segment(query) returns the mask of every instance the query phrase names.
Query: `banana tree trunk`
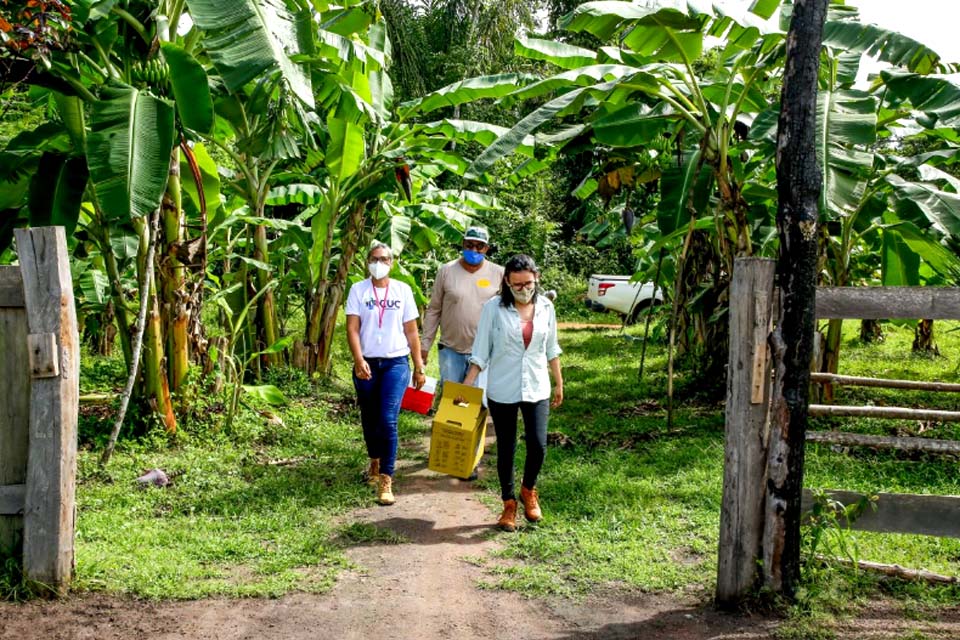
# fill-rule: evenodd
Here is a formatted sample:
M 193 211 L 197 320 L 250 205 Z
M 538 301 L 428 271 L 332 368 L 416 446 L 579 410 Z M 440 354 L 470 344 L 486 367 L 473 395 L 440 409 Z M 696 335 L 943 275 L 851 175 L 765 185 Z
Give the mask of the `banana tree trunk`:
M 336 327 L 336 323 L 339 307 L 342 301 L 350 268 L 358 250 L 365 220 L 365 205 L 361 203 L 354 206 L 347 221 L 347 225 L 341 245 L 342 249 L 341 257 L 336 274 L 327 292 L 322 318 L 322 331 L 317 358 L 318 369 L 326 375 L 330 373 L 332 362 L 332 349 Z
M 102 311 L 89 315 L 84 321 L 83 326 L 78 328 L 92 352 L 103 357 L 108 357 L 112 354 L 117 333 L 116 322 L 113 301 L 109 300 Z
M 840 351 L 841 349 L 843 319 L 831 319 L 828 324 L 828 328 L 825 343 L 825 347 L 823 357 L 822 372 L 829 373 L 838 373 Z M 834 394 L 833 385 L 829 383 L 824 383 L 822 387 L 822 401 L 826 403 L 832 403 L 834 399 Z
M 109 230 L 106 225 L 101 225 L 98 239 L 104 260 L 104 266 L 110 286 L 110 293 L 114 308 L 117 325 L 117 331 L 120 338 L 126 369 L 130 370 L 133 361 L 131 335 L 132 326 L 129 311 L 125 301 L 120 272 L 111 244 Z
M 171 154 L 168 182 L 162 205 L 162 224 L 164 241 L 159 250 L 159 277 L 163 300 L 160 310 L 161 322 L 166 338 L 169 387 L 175 394 L 185 382 L 188 372 L 190 360 L 188 330 L 190 318 L 190 296 L 187 291 L 184 265 L 175 257 L 176 249 L 184 238 L 184 225 L 181 195 L 179 147 L 176 147 Z
M 915 331 L 915 338 L 912 347 L 912 352 L 938 356 L 941 355 L 935 340 L 934 327 L 934 321 L 931 319 L 924 319 L 919 321 Z
M 146 288 L 139 294 L 149 296 L 147 310 L 142 361 L 144 397 L 150 409 L 164 424 L 167 431 L 173 434 L 177 430 L 164 363 L 164 338 L 157 293 L 156 280 L 146 282 Z M 149 235 L 147 231 L 145 220 L 136 220 L 135 224 L 140 232 L 141 241 L 138 253 L 138 273 L 142 278 L 142 274 L 146 273 Z
M 327 228 L 319 270 L 319 280 L 313 288 L 311 294 L 307 301 L 307 322 L 305 330 L 305 372 L 311 375 L 318 369 L 321 336 L 324 326 L 323 320 L 327 297 L 331 286 L 331 282 L 328 276 L 331 262 L 336 216 L 332 215 Z
M 865 343 L 877 343 L 882 342 L 884 338 L 882 326 L 879 320 L 871 319 L 861 319 L 860 340 Z
M 268 347 L 276 343 L 279 339 L 278 325 L 273 290 L 264 292 L 258 303 L 258 312 L 259 332 L 263 342 L 262 348 Z M 269 264 L 269 250 L 265 226 L 259 224 L 254 231 L 254 259 L 265 264 Z M 271 276 L 268 271 L 257 268 L 255 278 L 257 291 L 261 291 L 269 284 Z M 278 366 L 281 362 L 282 353 L 270 353 L 261 358 L 268 367 Z M 262 216 L 263 212 L 259 211 L 257 215 Z

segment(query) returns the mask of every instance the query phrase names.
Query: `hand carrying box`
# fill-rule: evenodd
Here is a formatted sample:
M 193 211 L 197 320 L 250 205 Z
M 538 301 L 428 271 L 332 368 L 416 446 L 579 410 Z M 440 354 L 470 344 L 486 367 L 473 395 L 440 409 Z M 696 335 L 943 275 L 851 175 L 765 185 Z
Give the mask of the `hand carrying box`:
M 483 390 L 476 387 L 444 381 L 439 407 L 433 421 L 428 466 L 431 470 L 461 478 L 466 478 L 472 473 L 483 453 L 488 410 L 482 406 Z M 454 399 L 460 397 L 466 401 L 462 404 L 455 403 Z
M 433 404 L 434 400 L 437 383 L 437 378 L 427 377 L 424 385 L 420 390 L 416 390 L 413 386 L 411 377 L 402 399 L 401 408 L 419 413 L 425 415 L 428 413 Z

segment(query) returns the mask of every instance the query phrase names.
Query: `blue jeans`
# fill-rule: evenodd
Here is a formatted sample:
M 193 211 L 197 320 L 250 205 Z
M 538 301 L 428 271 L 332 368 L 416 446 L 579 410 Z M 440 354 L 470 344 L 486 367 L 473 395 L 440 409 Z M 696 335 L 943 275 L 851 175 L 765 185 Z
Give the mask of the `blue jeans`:
M 397 455 L 398 441 L 398 416 L 403 395 L 410 380 L 410 368 L 407 356 L 393 358 L 366 358 L 373 376 L 367 380 L 361 380 L 354 375 L 353 379 L 359 405 L 364 438 L 369 457 L 380 459 L 380 472 L 393 477 Z
M 440 372 L 440 379 L 441 383 L 447 380 L 458 383 L 462 383 L 469 369 L 470 365 L 469 358 L 471 354 L 462 354 L 448 347 L 438 347 L 438 361 Z M 477 379 L 477 387 L 485 390 L 487 377 L 487 371 L 481 371 Z M 483 403 L 486 405 L 486 395 L 484 391 Z

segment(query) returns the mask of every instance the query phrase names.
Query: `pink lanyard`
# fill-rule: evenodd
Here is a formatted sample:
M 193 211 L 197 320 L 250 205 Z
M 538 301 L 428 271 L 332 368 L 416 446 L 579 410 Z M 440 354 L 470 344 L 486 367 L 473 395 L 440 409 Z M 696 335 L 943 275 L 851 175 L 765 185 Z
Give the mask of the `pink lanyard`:
M 383 300 L 383 304 L 380 304 L 380 301 L 377 296 L 376 287 L 372 280 L 371 281 L 372 286 L 376 304 L 379 308 L 379 317 L 378 328 L 382 330 L 382 326 L 384 314 L 386 308 L 386 304 L 389 292 L 389 279 L 385 289 L 385 295 Z

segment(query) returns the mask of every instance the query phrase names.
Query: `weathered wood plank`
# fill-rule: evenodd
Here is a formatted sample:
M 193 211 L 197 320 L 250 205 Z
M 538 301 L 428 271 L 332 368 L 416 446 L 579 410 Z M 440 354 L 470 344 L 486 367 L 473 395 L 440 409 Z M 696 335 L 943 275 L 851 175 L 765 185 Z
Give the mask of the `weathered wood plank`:
M 956 411 L 932 410 L 897 407 L 867 406 L 850 406 L 809 404 L 809 416 L 816 416 L 865 417 L 889 419 L 932 420 L 944 422 L 960 422 L 960 412 Z
M 29 364 L 32 378 L 46 378 L 59 376 L 59 365 L 57 337 L 54 333 L 28 334 Z
M 960 454 L 960 441 L 913 437 L 893 437 L 825 431 L 811 432 L 807 431 L 805 441 L 848 446 L 863 446 L 878 449 L 892 449 L 902 451 L 917 451 L 933 453 Z
M 24 304 L 22 281 L 19 266 L 0 266 L 0 308 L 22 308 Z
M 0 485 L 0 516 L 9 517 L 17 516 L 21 520 L 25 504 L 26 484 L 12 484 L 10 485 Z M 8 547 L 3 548 L 5 551 Z
M 960 384 L 929 381 L 909 380 L 887 379 L 844 375 L 815 372 L 811 374 L 811 382 L 820 383 L 830 383 L 845 386 L 853 386 L 889 388 L 943 392 L 960 392 Z
M 879 493 L 876 509 L 867 507 L 863 512 L 850 526 L 855 530 L 889 533 L 900 533 L 960 538 L 960 496 L 901 494 Z M 864 494 L 849 491 L 829 490 L 824 493 L 830 498 L 846 505 L 854 504 L 863 498 Z M 804 488 L 803 497 L 803 513 L 809 512 L 813 504 L 812 492 Z
M 774 261 L 764 259 L 736 259 L 730 297 L 744 304 L 731 305 L 727 396 L 725 422 L 725 458 L 716 601 L 721 604 L 734 603 L 750 591 L 756 582 L 763 523 L 764 477 L 766 466 L 766 432 L 769 391 L 770 365 L 766 341 L 769 331 L 773 293 Z
M 30 451 L 27 473 L 27 491 L 24 518 L 24 571 L 27 577 L 47 585 L 59 592 L 65 592 L 72 577 L 74 558 L 75 481 L 79 384 L 79 343 L 72 285 L 64 230 L 61 226 L 15 230 L 23 282 L 29 332 L 33 334 L 52 333 L 56 335 L 60 370 L 58 377 L 32 379 L 31 388 L 30 419 Z
M 816 297 L 816 316 L 821 319 L 960 319 L 960 288 L 934 287 L 818 287 Z
M 27 322 L 26 311 L 22 306 L 18 308 L 0 307 L 0 387 L 3 391 L 0 395 L 0 485 L 22 485 L 26 480 L 27 473 L 30 395 L 31 381 L 27 365 Z M 15 512 L 19 515 L 6 515 L 0 511 L 0 549 L 11 550 L 18 558 L 22 551 L 23 501 Z M 19 267 L 0 267 L 0 275 L 14 269 L 18 283 L 20 279 Z

